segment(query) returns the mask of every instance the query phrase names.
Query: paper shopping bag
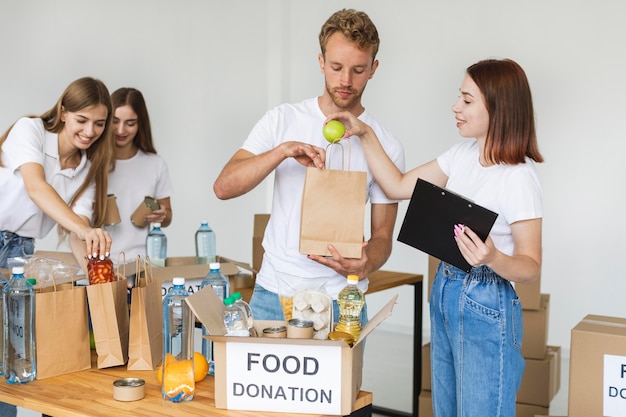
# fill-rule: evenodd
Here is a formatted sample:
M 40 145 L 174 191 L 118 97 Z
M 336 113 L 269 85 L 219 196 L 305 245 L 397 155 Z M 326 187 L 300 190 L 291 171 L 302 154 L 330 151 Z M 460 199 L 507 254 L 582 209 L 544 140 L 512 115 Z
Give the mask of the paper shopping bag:
M 328 249 L 328 244 L 333 244 L 341 256 L 348 258 L 360 258 L 362 254 L 366 194 L 367 172 L 353 171 L 343 169 L 343 148 L 341 143 L 350 140 L 342 140 L 341 142 L 329 145 L 327 156 L 327 166 L 330 159 L 330 151 L 331 147 L 341 146 L 342 169 L 338 170 L 307 167 L 302 197 L 299 251 L 303 254 L 313 254 L 325 256 L 331 255 Z M 348 152 L 348 161 L 351 156 Z
M 74 285 L 79 268 L 44 258 L 32 258 L 31 264 L 37 263 L 38 274 L 33 274 L 26 268 L 28 277 L 37 276 L 38 283 L 46 263 L 49 268 L 47 276 L 52 283 L 45 286 L 35 284 L 35 332 L 37 368 L 36 379 L 43 379 L 85 370 L 91 368 L 91 356 L 88 321 L 87 303 L 85 287 Z M 69 282 L 63 278 L 69 274 Z
M 97 365 L 99 369 L 126 364 L 128 359 L 129 311 L 127 300 L 127 279 L 119 279 L 119 272 L 115 281 L 111 282 L 90 285 L 86 287 L 88 303 L 97 355 Z
M 141 259 L 138 255 L 137 261 L 135 285 L 132 289 L 131 294 L 130 317 L 128 361 L 127 370 L 153 370 L 161 363 L 163 346 L 162 333 L 162 308 L 161 286 L 159 281 L 153 278 L 151 264 L 144 258 L 143 265 L 141 269 Z

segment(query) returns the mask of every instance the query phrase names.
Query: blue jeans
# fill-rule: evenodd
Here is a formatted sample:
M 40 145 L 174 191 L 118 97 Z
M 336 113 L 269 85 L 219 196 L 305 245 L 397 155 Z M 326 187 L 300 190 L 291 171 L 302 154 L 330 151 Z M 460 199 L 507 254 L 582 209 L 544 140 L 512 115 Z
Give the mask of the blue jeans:
M 250 305 L 252 309 L 253 316 L 255 320 L 284 320 L 284 315 L 278 294 L 267 290 L 258 284 L 255 286 L 253 294 L 250 301 Z M 368 321 L 367 308 L 367 304 L 365 304 L 361 312 L 361 325 L 364 326 Z M 339 310 L 337 301 L 333 299 L 333 317 L 336 322 L 339 316 Z
M 17 413 L 17 406 L 6 403 L 0 402 L 0 416 L 5 417 L 16 417 Z
M 510 282 L 502 278 L 486 266 L 475 267 L 469 273 L 443 262 L 439 265 L 433 284 L 430 301 L 431 329 L 431 364 L 433 408 L 435 417 L 514 417 L 516 412 L 516 394 L 520 385 L 525 366 L 521 351 L 523 328 L 521 303 Z
M 33 255 L 34 251 L 34 239 L 20 236 L 14 233 L 6 231 L 0 231 L 0 268 L 9 268 L 8 261 L 11 258 L 29 256 Z

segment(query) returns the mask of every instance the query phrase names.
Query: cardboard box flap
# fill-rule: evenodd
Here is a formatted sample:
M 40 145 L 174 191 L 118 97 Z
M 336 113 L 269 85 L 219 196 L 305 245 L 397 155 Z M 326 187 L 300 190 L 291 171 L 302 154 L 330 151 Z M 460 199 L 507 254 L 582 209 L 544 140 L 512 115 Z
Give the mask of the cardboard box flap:
M 226 335 L 226 330 L 223 320 L 223 313 L 225 309 L 224 304 L 213 290 L 211 286 L 207 286 L 185 299 L 185 300 L 195 315 L 203 324 L 211 335 Z
M 386 319 L 392 315 L 393 307 L 397 301 L 398 295 L 396 294 L 371 320 L 369 320 L 362 330 L 357 341 L 356 340 L 355 346 L 363 341 L 367 335 L 368 335 L 381 323 Z
M 600 331 L 604 333 L 622 335 L 626 334 L 626 318 L 595 315 L 588 315 L 572 330 L 596 332 Z M 601 330 L 598 328 L 601 327 Z
M 251 272 L 255 272 L 252 267 L 248 264 L 243 262 L 233 260 L 222 256 L 218 256 L 220 264 L 220 268 L 223 274 L 227 276 L 237 274 L 241 272 L 240 268 L 247 270 Z

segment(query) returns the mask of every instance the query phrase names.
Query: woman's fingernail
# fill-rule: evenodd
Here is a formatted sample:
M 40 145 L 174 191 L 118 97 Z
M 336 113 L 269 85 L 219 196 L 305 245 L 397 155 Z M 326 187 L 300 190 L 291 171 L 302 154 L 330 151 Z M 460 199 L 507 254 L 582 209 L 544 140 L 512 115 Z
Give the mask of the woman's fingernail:
M 109 257 L 110 255 L 109 251 L 108 253 L 107 251 L 105 254 L 105 257 Z
M 97 258 L 98 254 L 97 252 L 94 252 L 92 255 L 93 258 Z

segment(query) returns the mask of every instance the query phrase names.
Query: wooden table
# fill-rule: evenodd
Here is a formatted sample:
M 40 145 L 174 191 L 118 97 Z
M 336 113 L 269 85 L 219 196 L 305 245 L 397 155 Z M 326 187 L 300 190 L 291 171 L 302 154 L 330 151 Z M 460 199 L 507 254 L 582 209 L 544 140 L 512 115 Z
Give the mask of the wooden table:
M 35 381 L 22 385 L 11 385 L 0 380 L 0 400 L 21 407 L 57 417 L 112 417 L 136 417 L 140 416 L 151 417 L 189 417 L 196 416 L 211 417 L 215 416 L 226 417 L 278 417 L 286 414 L 265 412 L 216 409 L 214 398 L 214 377 L 208 376 L 196 386 L 196 392 L 192 401 L 177 404 L 162 399 L 160 386 L 156 377 L 156 371 L 127 371 L 125 366 L 101 369 L 97 369 L 95 351 L 92 355 L 92 369 L 62 376 Z M 113 382 L 119 378 L 135 377 L 144 379 L 146 395 L 142 400 L 131 402 L 121 402 L 113 399 Z M 354 406 L 355 411 L 370 407 L 373 396 L 371 392 L 360 391 Z M 290 414 L 288 416 L 316 417 L 320 414 Z

